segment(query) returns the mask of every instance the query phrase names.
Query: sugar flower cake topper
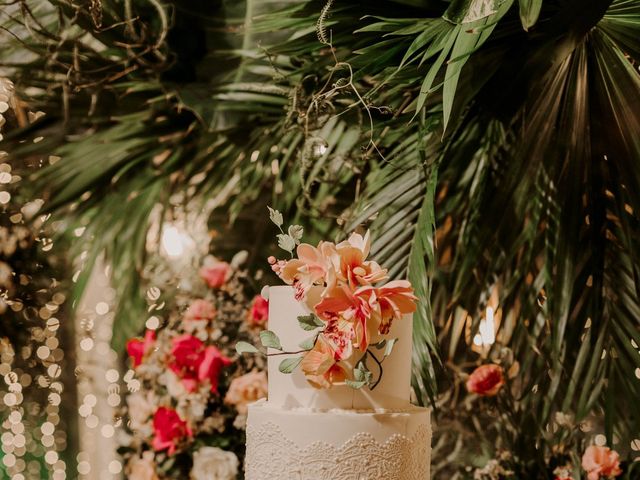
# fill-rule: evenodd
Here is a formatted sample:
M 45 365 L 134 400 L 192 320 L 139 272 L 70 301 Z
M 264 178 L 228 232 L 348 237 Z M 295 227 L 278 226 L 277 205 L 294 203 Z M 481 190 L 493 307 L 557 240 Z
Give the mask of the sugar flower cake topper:
M 270 267 L 284 282 L 294 288 L 295 298 L 309 308 L 310 314 L 298 317 L 299 327 L 310 332 L 310 337 L 301 343 L 298 351 L 284 351 L 276 334 L 268 329 L 260 333 L 262 347 L 276 349 L 278 353 L 264 353 L 268 355 L 287 355 L 278 368 L 283 373 L 290 373 L 299 367 L 309 383 L 318 388 L 329 388 L 333 385 L 344 384 L 357 389 L 366 386 L 373 390 L 380 381 L 383 373 L 382 364 L 385 358 L 390 355 L 397 340 L 389 336 L 392 323 L 402 320 L 402 316 L 416 310 L 416 299 L 410 282 L 403 280 L 389 281 L 388 272 L 373 260 L 367 260 L 370 249 L 370 234 L 352 233 L 347 240 L 336 244 L 322 240 L 316 247 L 302 242 L 303 228 L 294 224 L 284 231 L 282 215 L 276 210 L 269 208 L 271 220 L 279 227 L 278 245 L 290 254 L 290 260 L 280 260 L 269 256 Z M 258 348 L 245 342 L 239 342 L 236 346 L 238 353 L 259 353 Z M 369 368 L 369 359 L 377 365 L 377 376 Z M 310 295 L 311 289 L 316 289 L 319 294 Z

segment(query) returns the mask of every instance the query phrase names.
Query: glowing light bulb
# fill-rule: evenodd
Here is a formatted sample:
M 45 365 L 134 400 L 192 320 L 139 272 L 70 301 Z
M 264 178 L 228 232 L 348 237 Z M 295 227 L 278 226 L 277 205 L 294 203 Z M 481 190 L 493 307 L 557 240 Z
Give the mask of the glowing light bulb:
M 163 230 L 161 241 L 162 247 L 165 253 L 170 257 L 178 257 L 184 254 L 186 250 L 193 246 L 193 241 L 189 235 L 172 225 L 167 225 Z
M 489 346 L 495 343 L 495 330 L 494 311 L 492 307 L 487 307 L 486 312 L 485 318 L 480 321 L 479 332 L 474 336 L 473 343 L 478 346 Z

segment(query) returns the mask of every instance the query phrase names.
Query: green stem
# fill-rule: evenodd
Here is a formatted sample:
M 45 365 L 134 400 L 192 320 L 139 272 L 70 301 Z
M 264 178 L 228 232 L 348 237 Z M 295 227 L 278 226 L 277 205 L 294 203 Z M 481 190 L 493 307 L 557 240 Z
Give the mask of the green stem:
M 251 26 L 254 8 L 254 0 L 246 0 L 245 18 L 244 22 L 243 31 L 242 51 L 244 52 L 250 48 L 252 41 L 252 28 Z M 242 80 L 243 74 L 243 62 L 241 59 L 241 62 L 237 69 L 236 74 L 234 79 L 234 83 L 238 83 Z
M 369 348 L 367 351 L 371 356 L 374 360 L 378 366 L 379 370 L 379 375 L 376 381 L 373 385 L 369 387 L 372 392 L 377 386 L 380 382 L 383 374 L 383 370 L 382 363 Z

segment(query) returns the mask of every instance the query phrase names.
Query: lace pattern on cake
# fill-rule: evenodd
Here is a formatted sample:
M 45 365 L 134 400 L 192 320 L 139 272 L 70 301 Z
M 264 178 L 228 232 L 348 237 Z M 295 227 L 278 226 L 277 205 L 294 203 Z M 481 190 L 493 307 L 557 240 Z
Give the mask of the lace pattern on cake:
M 284 435 L 280 428 L 271 421 L 258 426 L 249 425 L 247 429 L 247 452 L 245 470 L 247 480 L 423 480 L 429 479 L 429 467 L 431 431 L 427 425 L 421 425 L 411 439 L 396 433 L 383 443 L 378 442 L 370 433 L 357 433 L 339 448 L 325 442 L 315 442 L 302 449 Z

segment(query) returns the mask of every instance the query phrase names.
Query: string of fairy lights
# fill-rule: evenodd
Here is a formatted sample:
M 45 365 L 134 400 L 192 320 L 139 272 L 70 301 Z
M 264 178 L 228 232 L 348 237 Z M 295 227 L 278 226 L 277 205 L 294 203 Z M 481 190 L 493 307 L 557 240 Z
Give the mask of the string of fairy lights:
M 0 313 L 4 321 L 0 341 L 0 441 L 0 476 L 14 480 L 41 478 L 60 480 L 67 477 L 67 464 L 62 456 L 68 445 L 66 423 L 62 418 L 64 386 L 63 371 L 65 364 L 65 349 L 62 341 L 59 316 L 66 299 L 56 279 L 42 266 L 40 257 L 51 250 L 52 242 L 39 228 L 43 220 L 38 218 L 30 228 L 25 223 L 26 218 L 32 217 L 39 204 L 37 200 L 20 205 L 12 195 L 22 178 L 12 170 L 10 153 L 0 150 L 0 210 L 4 217 L 0 227 Z M 40 115 L 31 112 L 21 115 L 20 104 L 14 93 L 14 86 L 8 79 L 0 78 L 0 139 L 9 122 L 17 123 Z

